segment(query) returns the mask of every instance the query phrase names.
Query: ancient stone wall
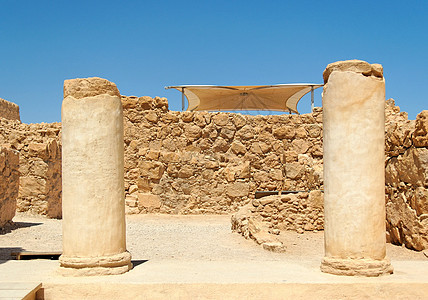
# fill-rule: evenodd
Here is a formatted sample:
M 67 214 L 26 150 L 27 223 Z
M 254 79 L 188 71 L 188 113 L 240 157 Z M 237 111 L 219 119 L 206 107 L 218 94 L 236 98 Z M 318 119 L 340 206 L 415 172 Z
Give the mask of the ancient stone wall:
M 58 123 L 25 124 L 15 120 L 11 120 L 0 118 L 0 145 L 3 144 L 12 149 L 19 151 L 19 167 L 20 179 L 19 192 L 17 202 L 17 211 L 28 211 L 33 213 L 46 215 L 50 217 L 61 217 L 61 159 L 60 132 L 61 125 Z
M 320 189 L 322 185 L 322 116 L 319 108 L 312 114 L 300 115 L 248 116 L 239 114 L 198 112 L 176 112 L 168 110 L 168 104 L 166 98 L 134 97 L 123 97 L 125 138 L 125 181 L 127 213 L 159 212 L 164 213 L 195 214 L 208 213 L 229 213 L 235 211 L 254 197 L 254 192 L 260 190 L 297 190 Z
M 231 217 L 232 230 L 239 233 L 248 239 L 254 239 L 257 243 L 262 245 L 269 250 L 281 252 L 286 248 L 275 236 L 279 234 L 283 230 L 290 230 L 302 233 L 306 231 L 324 230 L 323 194 L 321 190 L 316 190 L 308 192 L 300 192 L 291 194 L 275 195 L 263 197 L 259 199 L 254 199 L 240 209 Z
M 415 120 L 407 120 L 407 114 L 400 111 L 399 107 L 395 106 L 393 101 L 388 101 L 387 117 L 390 121 L 386 123 L 386 195 L 387 201 L 386 206 L 388 239 L 395 244 L 403 244 L 410 249 L 422 250 L 428 248 L 428 110 L 422 111 Z
M 0 228 L 7 224 L 15 216 L 16 206 L 16 200 L 18 195 L 19 183 L 19 156 L 18 151 L 10 149 L 5 148 L 0 146 L 0 215 Z
M 423 111 L 418 115 L 416 120 L 408 120 L 406 112 L 400 112 L 399 106 L 395 106 L 394 99 L 386 101 L 385 111 L 386 121 L 385 128 L 386 188 L 386 208 L 387 240 L 395 244 L 402 244 L 411 249 L 419 250 L 428 249 L 428 111 Z M 323 230 L 323 209 L 320 191 L 313 191 L 309 193 L 299 193 L 295 195 L 272 196 L 253 200 L 238 211 L 232 218 L 232 228 L 247 238 L 251 238 L 272 250 L 282 249 L 282 245 L 276 241 L 273 235 L 278 233 L 282 230 L 293 230 L 300 232 L 307 230 Z
M 0 118 L 3 118 L 11 120 L 15 120 L 20 121 L 19 106 L 16 104 L 5 100 L 1 98 L 0 99 Z
M 177 214 L 224 214 L 234 212 L 246 204 L 253 204 L 254 191 L 279 190 L 323 190 L 322 152 L 322 110 L 316 107 L 314 114 L 294 115 L 255 116 L 227 113 L 188 112 L 168 111 L 168 103 L 165 98 L 135 97 L 122 97 L 124 111 L 125 145 L 125 188 L 127 213 L 144 213 L 153 212 Z M 408 120 L 406 112 L 401 112 L 392 99 L 386 102 L 386 178 L 387 228 L 390 241 L 416 249 L 428 248 L 427 241 L 428 204 L 427 185 L 428 172 L 427 111 L 420 113 L 417 120 Z M 0 143 L 19 151 L 21 181 L 17 206 L 17 211 L 28 211 L 53 217 L 61 217 L 61 123 L 22 124 L 18 121 L 0 118 Z M 289 211 L 292 222 L 282 229 L 303 230 L 320 230 L 323 225 L 322 209 L 314 213 L 308 213 L 309 193 L 303 193 L 289 203 L 281 204 L 282 211 Z M 272 208 L 272 203 L 258 208 L 259 212 L 267 214 Z M 268 218 L 261 215 L 264 222 L 269 222 Z M 270 219 L 279 220 L 274 214 Z

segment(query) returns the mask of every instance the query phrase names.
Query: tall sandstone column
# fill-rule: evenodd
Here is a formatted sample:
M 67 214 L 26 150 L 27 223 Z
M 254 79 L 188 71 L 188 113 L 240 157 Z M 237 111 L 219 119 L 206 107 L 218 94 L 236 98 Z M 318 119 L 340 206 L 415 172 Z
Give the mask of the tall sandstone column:
M 115 84 L 100 78 L 70 79 L 64 82 L 64 99 L 62 105 L 62 199 L 63 213 L 63 254 L 60 258 L 61 274 L 78 276 L 120 274 L 128 271 L 131 267 L 131 255 L 126 251 L 125 229 L 124 179 L 123 116 L 120 94 Z
M 392 266 L 386 256 L 385 209 L 384 121 L 385 87 L 382 65 L 356 60 L 336 62 L 328 65 L 323 74 L 325 84 L 323 94 L 323 136 L 324 158 L 324 202 L 325 224 L 325 255 L 321 264 L 321 271 L 339 275 L 377 276 L 393 272 Z

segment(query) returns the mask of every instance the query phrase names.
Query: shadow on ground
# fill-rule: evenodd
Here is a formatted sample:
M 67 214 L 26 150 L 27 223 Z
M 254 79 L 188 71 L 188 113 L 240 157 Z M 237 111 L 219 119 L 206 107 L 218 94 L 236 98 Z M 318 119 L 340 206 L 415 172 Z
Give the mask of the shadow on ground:
M 0 228 L 0 235 L 10 233 L 14 230 L 21 228 L 25 228 L 35 226 L 42 225 L 43 223 L 22 222 L 9 222 L 11 223 L 7 223 L 3 228 Z
M 131 260 L 131 262 L 133 266 L 133 268 L 134 268 L 144 263 L 148 262 L 148 260 Z
M 36 226 L 44 224 L 40 222 L 35 223 L 33 222 L 9 222 L 2 228 L 0 228 L 0 236 L 5 235 L 11 233 L 15 230 L 22 228 L 26 228 Z M 25 251 L 25 249 L 20 247 L 0 247 L 0 264 L 1 264 L 9 260 L 11 260 L 15 259 L 15 256 L 11 254 L 20 252 Z
M 11 254 L 21 252 L 26 250 L 20 247 L 1 247 L 0 250 L 0 264 L 4 263 L 9 260 L 14 260 L 15 258 L 15 256 Z

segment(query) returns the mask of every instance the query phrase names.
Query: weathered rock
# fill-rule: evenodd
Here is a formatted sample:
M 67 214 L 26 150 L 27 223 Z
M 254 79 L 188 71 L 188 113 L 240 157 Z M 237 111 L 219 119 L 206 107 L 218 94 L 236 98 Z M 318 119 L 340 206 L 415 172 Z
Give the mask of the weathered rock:
M 246 150 L 245 144 L 244 146 L 240 141 L 233 141 L 230 148 L 235 154 L 245 154 Z
M 217 125 L 220 126 L 224 126 L 228 124 L 229 120 L 229 115 L 224 113 L 218 113 L 212 117 L 212 122 Z
M 389 225 L 390 238 L 392 243 L 399 244 L 404 244 L 409 248 L 414 249 L 419 251 L 428 248 L 428 227 L 424 223 L 424 219 L 418 217 L 415 210 L 410 207 L 404 194 L 394 194 L 390 196 L 386 206 L 387 221 Z
M 406 150 L 404 154 L 390 160 L 386 167 L 386 183 L 393 186 L 398 186 L 400 182 L 408 183 L 414 186 L 428 186 L 428 148 L 411 148 Z
M 323 206 L 319 204 L 319 199 L 307 201 L 308 196 L 306 192 L 288 195 L 268 196 L 253 200 L 252 202 L 244 206 L 236 213 L 232 217 L 232 230 L 241 234 L 246 238 L 254 239 L 257 243 L 262 245 L 267 250 L 281 252 L 285 252 L 285 246 L 277 239 L 276 235 L 280 234 L 280 230 L 293 230 L 302 234 L 306 230 L 318 230 L 323 229 Z M 322 193 L 319 191 L 313 191 L 309 198 L 322 198 Z M 298 207 L 305 207 L 306 209 L 302 210 Z
M 164 166 L 162 163 L 154 161 L 141 161 L 139 165 L 140 171 L 140 175 L 144 177 L 147 177 L 151 179 L 160 179 L 162 176 L 165 170 Z
M 1 98 L 0 99 L 0 118 L 3 118 L 9 120 L 14 120 L 19 122 L 20 120 L 19 106 L 16 104 L 5 100 Z
M 419 216 L 421 221 L 422 221 L 422 215 L 427 215 L 428 213 L 428 189 L 427 189 L 423 187 L 417 187 L 413 195 L 410 200 L 410 204 L 411 208 L 413 208 L 418 216 Z
M 168 124 L 170 123 L 174 123 L 178 122 L 179 118 L 177 114 L 179 112 L 167 112 L 162 116 L 162 120 L 166 123 Z
M 286 247 L 279 241 L 274 241 L 272 242 L 266 242 L 262 244 L 263 248 L 264 249 L 270 251 L 279 253 L 283 253 L 286 252 Z
M 423 111 L 417 115 L 416 122 L 416 126 L 415 130 L 413 134 L 413 142 L 416 147 L 428 147 L 428 110 Z
M 160 208 L 161 206 L 161 202 L 159 196 L 157 195 L 152 194 L 148 193 L 138 193 L 138 206 L 140 210 L 145 208 L 146 209 L 153 209 Z
M 45 193 L 46 184 L 46 180 L 41 178 L 31 177 L 20 177 L 19 197 L 23 198 L 26 197 L 37 197 L 40 195 L 44 195 Z
M 292 163 L 287 163 L 285 166 L 285 173 L 287 178 L 294 179 L 300 178 L 303 174 L 304 170 L 304 166 L 301 164 L 297 162 L 290 162 Z
M 281 139 L 293 139 L 296 133 L 295 128 L 291 126 L 282 126 L 273 130 L 273 134 L 276 138 Z
M 194 175 L 194 170 L 191 166 L 187 165 L 183 165 L 178 172 L 178 177 L 183 178 L 188 178 Z
M 324 83 L 327 83 L 328 79 L 330 75 L 333 71 L 346 71 L 364 75 L 366 76 L 370 76 L 372 75 L 376 77 L 383 78 L 383 67 L 379 64 L 370 64 L 364 61 L 358 60 L 349 60 L 345 61 L 340 61 L 329 64 L 324 71 L 323 74 Z
M 308 199 L 311 206 L 318 209 L 322 209 L 324 204 L 323 195 L 323 193 L 319 190 L 312 190 L 314 191 L 310 191 Z
M 254 129 L 250 126 L 249 125 L 245 125 L 245 126 L 241 128 L 241 129 L 237 131 L 236 135 L 237 135 L 239 139 L 246 140 L 247 140 L 251 139 L 255 137 L 255 133 Z
M 125 199 L 125 202 L 126 206 L 133 207 L 137 207 L 138 205 L 138 197 L 133 195 L 127 195 Z
M 249 191 L 249 187 L 248 183 L 240 182 L 235 182 L 235 183 L 228 185 L 228 186 L 226 190 L 227 195 L 233 198 L 239 197 L 243 197 L 248 196 Z
M 151 111 L 145 114 L 145 118 L 150 122 L 154 123 L 158 121 L 158 117 L 156 113 L 155 112 L 151 112 Z
M 64 81 L 64 98 L 71 95 L 76 99 L 95 96 L 105 94 L 112 96 L 116 96 L 120 98 L 120 94 L 115 84 L 105 79 L 96 77 L 90 78 L 78 78 Z
M 0 228 L 4 227 L 7 223 L 11 221 L 15 215 L 19 186 L 19 155 L 17 151 L 0 147 Z
M 235 131 L 228 128 L 222 128 L 220 131 L 220 136 L 225 139 L 229 140 L 233 139 L 235 132 Z
M 233 122 L 236 127 L 239 128 L 243 127 L 246 123 L 246 119 L 241 115 L 240 114 L 237 114 L 233 115 Z
M 427 231 L 428 225 L 425 217 L 427 209 L 427 197 L 426 193 L 427 187 L 427 147 L 424 146 L 425 124 L 425 111 L 418 115 L 417 122 L 407 120 L 407 114 L 403 113 L 395 103 L 393 99 L 389 99 L 386 104 L 385 109 L 387 118 L 386 127 L 386 152 L 387 156 L 386 167 L 386 180 L 387 202 L 386 206 L 387 214 L 387 224 L 388 238 L 392 243 L 401 245 L 403 244 L 410 249 L 420 250 L 428 248 L 427 235 Z
M 202 131 L 200 127 L 196 125 L 186 125 L 185 128 L 185 133 L 188 138 L 192 141 L 200 137 L 201 137 Z
M 303 154 L 307 152 L 310 146 L 310 144 L 307 140 L 299 139 L 294 139 L 292 143 L 292 147 L 293 151 L 297 153 L 298 154 Z
M 46 200 L 47 204 L 46 213 L 48 217 L 53 218 L 62 218 L 62 156 L 61 145 L 54 139 L 48 141 L 47 148 L 48 155 L 47 162 L 47 169 L 45 174 L 46 182 Z
M 29 155 L 42 158 L 44 160 L 46 160 L 47 154 L 47 145 L 43 143 L 30 143 L 28 147 L 29 151 Z
M 226 152 L 229 148 L 229 144 L 222 138 L 220 137 L 216 139 L 212 147 L 217 152 Z

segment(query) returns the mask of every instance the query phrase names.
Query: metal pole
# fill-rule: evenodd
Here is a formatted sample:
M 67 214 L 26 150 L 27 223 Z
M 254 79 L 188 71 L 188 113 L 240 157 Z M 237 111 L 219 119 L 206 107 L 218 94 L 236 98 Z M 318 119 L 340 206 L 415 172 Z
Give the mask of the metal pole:
M 184 95 L 185 97 L 184 92 L 184 87 L 181 89 L 182 93 L 182 111 L 184 111 L 185 104 Z
M 315 87 L 311 86 L 311 112 L 315 111 L 314 110 L 314 88 Z

